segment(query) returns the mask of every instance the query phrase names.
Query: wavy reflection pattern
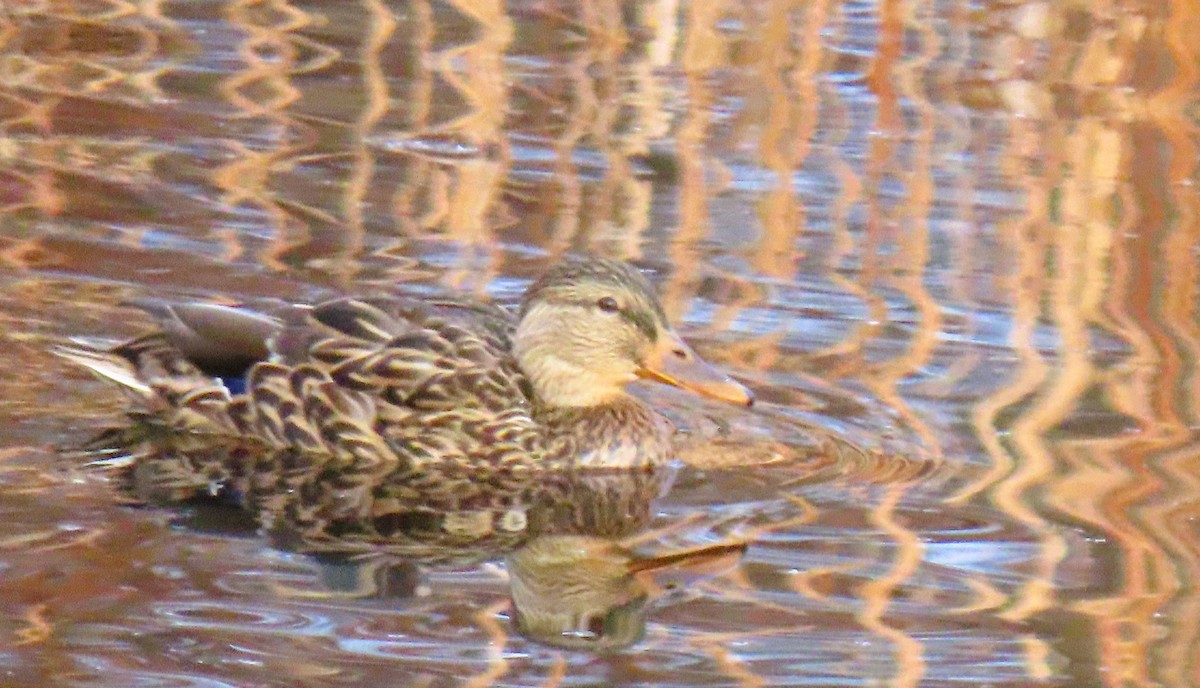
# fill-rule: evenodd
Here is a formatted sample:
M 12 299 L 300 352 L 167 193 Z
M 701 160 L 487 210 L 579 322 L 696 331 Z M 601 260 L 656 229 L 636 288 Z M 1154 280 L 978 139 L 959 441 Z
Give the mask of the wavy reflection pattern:
M 796 670 L 777 658 L 784 629 L 805 624 L 822 648 L 865 635 L 874 646 L 812 656 L 814 671 L 871 676 L 899 687 L 945 678 L 984 655 L 1013 660 L 1012 686 L 1068 675 L 1096 686 L 1200 684 L 1200 548 L 1199 373 L 1197 134 L 1200 10 L 1194 2 L 1028 2 L 719 0 L 620 2 L 203 0 L 186 2 L 7 2 L 0 22 L 0 265 L 130 280 L 116 255 L 161 268 L 150 281 L 187 292 L 196 266 L 208 269 L 215 293 L 234 298 L 246 284 L 221 277 L 298 271 L 324 287 L 428 278 L 510 297 L 519 281 L 571 250 L 632 257 L 661 272 L 667 309 L 694 332 L 706 355 L 744 372 L 779 417 L 808 404 L 812 378 L 856 390 L 886 406 L 890 422 L 917 437 L 939 468 L 917 479 L 797 486 L 711 527 L 759 537 L 762 544 L 741 573 L 710 585 L 762 626 L 741 631 L 702 628 L 683 642 L 740 685 L 768 684 Z M 480 685 L 514 669 L 497 650 L 480 664 Z M 967 629 L 982 617 L 988 624 L 944 642 L 928 629 Z M 956 526 L 981 514 L 999 521 L 992 530 Z M 681 646 L 659 636 L 650 645 L 669 656 Z M 479 633 L 508 638 L 484 613 Z M 42 610 L 32 609 L 27 633 L 38 634 Z

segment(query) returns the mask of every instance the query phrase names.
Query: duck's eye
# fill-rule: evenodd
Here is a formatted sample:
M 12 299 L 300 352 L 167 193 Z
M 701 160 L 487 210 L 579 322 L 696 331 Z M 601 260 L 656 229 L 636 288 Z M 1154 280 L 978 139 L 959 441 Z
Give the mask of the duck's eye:
M 602 311 L 610 313 L 617 313 L 620 309 L 620 304 L 612 297 L 603 297 L 597 301 L 597 307 L 601 309 Z

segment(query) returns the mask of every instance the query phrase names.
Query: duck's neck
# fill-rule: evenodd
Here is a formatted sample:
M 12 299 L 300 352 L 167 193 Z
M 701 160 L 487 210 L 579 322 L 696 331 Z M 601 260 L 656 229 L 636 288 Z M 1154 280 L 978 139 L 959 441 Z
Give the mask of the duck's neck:
M 602 379 L 586 369 L 573 365 L 561 359 L 547 355 L 534 357 L 528 364 L 522 362 L 522 368 L 530 380 L 539 404 L 545 408 L 564 409 L 585 413 L 590 409 L 598 409 L 632 398 L 620 387 L 613 386 L 610 381 Z
M 570 431 L 578 433 L 581 428 L 599 424 L 618 428 L 620 423 L 631 421 L 636 424 L 658 415 L 633 396 L 625 394 L 603 403 L 584 406 L 551 406 L 538 401 L 534 411 L 536 418 L 545 426 L 555 428 L 559 425 Z
M 554 454 L 570 457 L 572 465 L 583 467 L 634 468 L 659 465 L 669 461 L 672 455 L 672 437 L 675 429 L 668 420 L 631 396 L 626 396 L 603 405 L 584 408 L 542 408 L 535 411 L 535 417 L 544 430 Z

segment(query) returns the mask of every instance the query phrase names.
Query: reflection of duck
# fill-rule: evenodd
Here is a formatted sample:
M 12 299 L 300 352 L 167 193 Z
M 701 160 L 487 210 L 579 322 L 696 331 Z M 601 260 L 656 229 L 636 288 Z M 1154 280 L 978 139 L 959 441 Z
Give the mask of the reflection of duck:
M 644 633 L 647 603 L 662 593 L 698 576 L 709 575 L 728 569 L 737 563 L 746 549 L 745 543 L 718 544 L 651 557 L 640 557 L 610 540 L 583 536 L 549 536 L 537 538 L 507 557 L 514 613 L 513 618 L 518 631 L 528 637 L 550 645 L 572 649 L 611 650 L 626 647 L 640 640 Z
M 279 593 L 323 597 L 332 594 L 359 597 L 405 598 L 416 594 L 426 568 L 460 568 L 506 556 L 514 626 L 522 635 L 553 646 L 601 651 L 626 647 L 642 637 L 651 601 L 682 583 L 736 565 L 745 549 L 744 543 L 720 544 L 645 557 L 627 547 L 652 520 L 654 500 L 666 490 L 675 474 L 668 466 L 636 471 L 530 471 L 505 481 L 432 485 L 396 474 L 374 479 L 369 490 L 346 492 L 340 500 L 310 499 L 317 484 L 327 480 L 325 468 L 288 449 L 264 458 L 242 446 L 217 444 L 204 437 L 169 435 L 147 443 L 125 476 L 133 498 L 173 501 L 209 491 L 208 481 L 192 472 L 192 466 L 215 463 L 243 466 L 220 489 L 252 511 L 280 546 L 317 555 L 326 591 L 318 592 L 278 588 Z M 245 522 L 205 501 L 191 501 L 191 515 L 181 523 L 210 532 L 247 532 Z M 263 480 L 255 464 L 289 467 L 272 480 Z M 363 495 L 373 508 L 349 500 Z
M 122 474 L 122 484 L 135 502 L 177 503 L 215 492 L 251 512 L 281 547 L 302 552 L 352 556 L 381 554 L 427 565 L 468 565 L 507 553 L 538 536 L 576 534 L 613 539 L 628 537 L 646 525 L 652 516 L 652 502 L 669 487 L 675 472 L 668 466 L 636 471 L 529 471 L 479 480 L 430 481 L 428 475 L 394 473 L 383 475 L 342 472 L 334 477 L 320 455 L 304 454 L 288 449 L 265 453 L 237 444 L 215 442 L 200 436 L 169 435 L 144 443 L 137 451 L 137 458 Z M 201 472 L 209 465 L 231 466 L 227 479 L 213 484 Z
M 670 456 L 669 423 L 624 392 L 624 385 L 640 376 L 741 404 L 752 403 L 749 392 L 699 359 L 671 328 L 650 286 L 638 271 L 625 263 L 597 259 L 560 265 L 532 285 L 523 297 L 518 319 L 494 305 L 465 299 L 437 298 L 421 301 L 393 296 L 339 299 L 311 307 L 292 307 L 272 316 L 206 304 L 143 304 L 162 320 L 163 330 L 105 350 L 71 347 L 59 350 L 63 356 L 122 386 L 152 415 L 177 430 L 242 437 L 267 446 L 330 455 L 330 470 L 373 474 L 422 472 L 433 467 L 439 480 L 468 480 L 473 471 L 500 471 L 547 466 L 636 466 L 658 463 Z M 235 380 L 246 385 L 245 393 L 231 394 Z M 218 479 L 221 467 L 209 467 Z

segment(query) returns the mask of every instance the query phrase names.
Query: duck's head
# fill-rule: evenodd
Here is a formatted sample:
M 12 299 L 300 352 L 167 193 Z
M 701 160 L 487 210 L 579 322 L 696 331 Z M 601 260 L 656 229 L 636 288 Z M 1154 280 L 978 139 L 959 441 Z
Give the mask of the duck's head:
M 625 385 L 638 378 L 655 380 L 709 397 L 749 406 L 754 399 L 747 389 L 701 359 L 673 330 L 651 286 L 637 269 L 623 262 L 601 259 L 564 263 L 548 272 L 528 289 L 521 303 L 520 320 L 514 339 L 514 351 L 524 372 L 529 376 L 541 403 L 558 407 L 585 407 L 605 404 L 623 395 Z

